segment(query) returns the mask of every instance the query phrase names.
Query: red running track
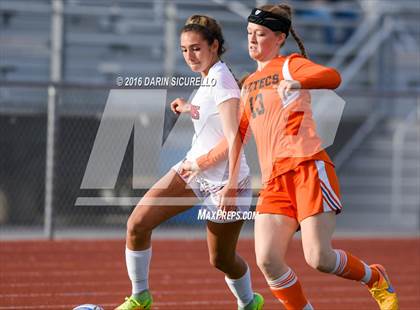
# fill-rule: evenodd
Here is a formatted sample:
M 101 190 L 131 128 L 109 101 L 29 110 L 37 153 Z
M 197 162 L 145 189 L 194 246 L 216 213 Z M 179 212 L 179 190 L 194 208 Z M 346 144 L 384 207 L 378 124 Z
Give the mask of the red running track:
M 113 309 L 130 291 L 130 284 L 126 274 L 124 256 L 124 241 L 22 241 L 0 242 L 0 309 L 71 309 L 77 305 L 85 303 L 101 304 L 105 309 Z M 234 299 L 228 291 L 221 273 L 211 268 L 208 262 L 206 243 L 203 239 L 189 241 L 181 240 L 158 240 L 153 242 L 153 254 L 150 283 L 154 298 L 154 310 L 165 309 L 197 309 L 201 310 L 228 309 L 237 309 Z M 368 263 L 380 263 L 386 266 L 400 298 L 401 310 L 419 309 L 420 301 L 420 239 L 339 239 L 334 242 L 334 247 L 345 249 L 364 259 Z M 299 277 L 306 293 L 316 310 L 329 309 L 354 310 L 378 309 L 365 287 L 359 283 L 320 273 L 311 269 L 305 264 L 299 240 L 294 240 L 289 252 L 288 261 Z M 241 255 L 247 259 L 252 271 L 254 289 L 263 294 L 266 300 L 266 310 L 283 308 L 271 295 L 260 272 L 256 266 L 253 251 L 253 240 L 241 240 L 238 249 Z

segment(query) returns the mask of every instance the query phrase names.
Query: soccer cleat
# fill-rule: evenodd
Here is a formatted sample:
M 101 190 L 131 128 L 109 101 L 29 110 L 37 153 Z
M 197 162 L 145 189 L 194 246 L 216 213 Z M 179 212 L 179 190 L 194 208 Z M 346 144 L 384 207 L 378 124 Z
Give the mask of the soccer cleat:
M 263 309 L 264 302 L 264 298 L 258 293 L 254 293 L 254 296 L 252 301 L 247 305 L 244 308 L 238 307 L 238 310 L 259 310 Z
M 151 295 L 149 291 L 147 290 L 142 291 L 139 295 L 135 297 L 134 295 L 125 298 L 125 302 L 113 310 L 150 310 L 152 305 L 153 300 Z
M 373 284 L 372 288 L 368 290 L 377 302 L 381 310 L 399 310 L 399 305 L 397 296 L 395 291 L 392 286 L 388 276 L 385 269 L 382 265 L 376 264 L 372 264 L 374 265 L 370 265 L 371 268 L 377 270 L 379 274 L 379 280 Z

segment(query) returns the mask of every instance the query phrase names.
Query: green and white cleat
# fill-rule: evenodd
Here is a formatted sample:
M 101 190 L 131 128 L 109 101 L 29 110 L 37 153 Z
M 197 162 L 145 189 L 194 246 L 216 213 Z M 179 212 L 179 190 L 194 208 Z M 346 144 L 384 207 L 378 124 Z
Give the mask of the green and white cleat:
M 153 302 L 153 300 L 149 290 L 144 290 L 144 291 L 137 295 L 138 294 L 134 295 L 125 298 L 125 302 L 113 310 L 150 310 Z
M 264 298 L 258 293 L 254 293 L 254 297 L 252 301 L 247 305 L 244 308 L 238 307 L 238 310 L 259 310 L 263 309 L 264 302 Z

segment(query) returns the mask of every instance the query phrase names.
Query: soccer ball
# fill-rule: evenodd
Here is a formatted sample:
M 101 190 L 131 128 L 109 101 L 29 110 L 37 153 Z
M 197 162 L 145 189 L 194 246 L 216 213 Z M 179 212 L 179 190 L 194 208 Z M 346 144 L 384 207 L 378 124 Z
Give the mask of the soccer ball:
M 75 310 L 104 310 L 101 306 L 97 305 L 89 304 L 82 304 L 84 305 L 80 305 L 72 309 Z

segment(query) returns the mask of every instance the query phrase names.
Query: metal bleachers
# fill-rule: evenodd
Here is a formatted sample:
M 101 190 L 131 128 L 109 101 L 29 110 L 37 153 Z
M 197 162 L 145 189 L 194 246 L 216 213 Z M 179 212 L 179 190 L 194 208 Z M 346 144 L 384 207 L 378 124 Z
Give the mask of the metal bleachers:
M 134 1 L 130 0 L 116 1 L 86 1 L 70 0 L 64 2 L 65 30 L 64 47 L 64 71 L 63 81 L 77 83 L 113 83 L 116 75 L 160 75 L 167 74 L 180 75 L 191 74 L 183 62 L 182 56 L 177 48 L 178 44 L 168 47 L 167 40 L 178 40 L 179 31 L 187 17 L 193 14 L 202 13 L 214 16 L 222 24 L 229 50 L 225 57 L 237 74 L 253 70 L 254 66 L 247 56 L 246 43 L 245 18 L 241 14 L 240 9 L 245 12 L 255 5 L 255 1 L 193 1 L 187 0 L 165 1 Z M 18 0 L 14 1 L 0 0 L 0 15 L 2 26 L 0 37 L 2 58 L 0 64 L 0 79 L 8 81 L 49 81 L 50 31 L 52 10 L 48 1 L 34 0 Z M 305 40 L 312 57 L 324 62 L 334 54 L 336 47 L 334 42 L 326 42 L 323 38 L 324 29 L 330 22 L 303 16 L 298 13 L 308 9 L 307 5 L 303 6 L 296 0 L 296 27 Z M 358 22 L 357 18 L 349 21 L 337 19 L 331 21 L 335 27 L 355 27 Z M 177 12 L 174 19 L 175 29 L 168 29 L 166 24 L 168 20 L 168 8 L 172 4 Z M 171 73 L 165 66 L 165 58 L 171 52 L 175 53 L 176 63 Z M 297 50 L 291 41 L 286 47 L 287 51 Z M 353 5 L 350 10 L 357 10 L 357 6 Z M 173 38 L 168 38 L 169 31 L 173 34 Z
M 418 230 L 420 217 L 420 124 L 416 115 L 418 106 L 405 118 L 389 118 L 380 123 L 366 138 L 364 142 L 357 148 L 340 171 L 340 180 L 345 208 L 347 218 L 342 221 L 349 221 L 349 226 L 358 222 L 362 225 L 369 223 L 380 231 L 390 230 L 395 231 L 401 230 L 414 231 Z

